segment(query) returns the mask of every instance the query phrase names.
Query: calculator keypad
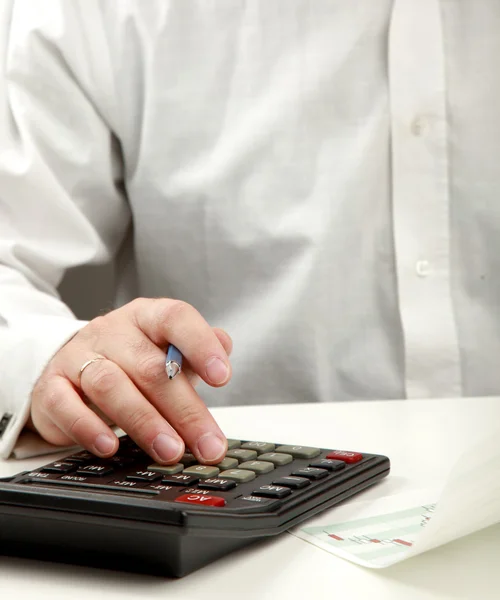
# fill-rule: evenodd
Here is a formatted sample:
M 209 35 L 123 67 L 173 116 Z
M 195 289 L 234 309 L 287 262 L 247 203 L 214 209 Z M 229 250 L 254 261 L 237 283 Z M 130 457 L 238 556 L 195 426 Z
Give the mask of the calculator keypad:
M 365 458 L 361 453 L 339 450 L 322 450 L 318 448 L 304 446 L 282 445 L 269 442 L 228 439 L 228 452 L 218 465 L 200 465 L 193 454 L 187 451 L 176 465 L 162 465 L 151 462 L 151 458 L 126 437 L 121 440 L 119 452 L 111 459 L 101 459 L 85 451 L 79 452 L 60 461 L 53 462 L 33 472 L 27 474 L 22 483 L 40 485 L 52 484 L 120 493 L 139 494 L 151 499 L 213 509 L 220 508 L 259 512 L 276 509 L 289 499 L 298 498 L 329 480 L 334 481 L 343 475 L 345 471 L 356 467 Z

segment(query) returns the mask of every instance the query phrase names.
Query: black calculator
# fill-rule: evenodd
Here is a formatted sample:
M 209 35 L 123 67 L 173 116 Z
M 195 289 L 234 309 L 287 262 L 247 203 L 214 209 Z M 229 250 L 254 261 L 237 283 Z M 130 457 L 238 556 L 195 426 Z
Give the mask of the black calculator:
M 188 451 L 178 464 L 166 466 L 152 463 L 152 459 L 126 435 L 121 439 L 118 453 L 110 459 L 101 459 L 83 450 L 63 459 L 0 481 L 0 553 L 70 563 L 180 577 L 246 545 L 279 534 L 375 483 L 389 473 L 390 463 L 386 456 L 335 449 L 326 449 L 270 442 L 229 439 L 227 455 L 217 466 L 200 465 Z

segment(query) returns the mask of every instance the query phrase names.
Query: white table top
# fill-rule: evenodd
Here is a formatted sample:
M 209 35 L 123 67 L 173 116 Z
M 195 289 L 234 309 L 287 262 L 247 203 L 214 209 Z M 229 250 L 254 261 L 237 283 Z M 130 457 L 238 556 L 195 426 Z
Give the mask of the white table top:
M 4 557 L 0 557 L 0 598 L 71 599 L 105 598 L 112 600 L 167 598 L 171 600 L 238 598 L 255 600 L 285 598 L 295 599 L 390 600 L 499 599 L 500 571 L 497 557 L 500 546 L 500 526 L 495 526 L 387 569 L 370 570 L 349 563 L 286 533 L 274 539 L 234 553 L 182 579 L 177 580 Z M 485 398 L 389 402 L 313 404 L 214 409 L 213 413 L 228 436 L 264 440 L 269 439 L 314 446 L 333 447 L 385 454 L 392 459 L 392 472 L 386 480 L 362 494 L 364 499 L 379 498 L 396 492 L 414 489 L 443 478 L 450 468 L 450 464 L 470 442 L 491 430 L 494 424 L 500 423 L 500 398 Z M 21 461 L 0 461 L 0 476 L 6 476 L 48 462 L 46 457 Z

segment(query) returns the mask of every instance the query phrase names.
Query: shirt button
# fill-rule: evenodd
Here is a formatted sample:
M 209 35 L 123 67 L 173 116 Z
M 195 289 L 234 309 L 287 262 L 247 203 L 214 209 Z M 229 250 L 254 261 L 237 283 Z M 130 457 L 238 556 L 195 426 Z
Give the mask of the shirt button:
M 411 124 L 411 131 L 414 136 L 419 137 L 423 135 L 427 129 L 428 123 L 426 118 L 422 116 L 416 116 L 413 120 Z
M 431 270 L 429 262 L 425 260 L 421 260 L 416 262 L 415 269 L 418 276 L 423 278 L 428 276 L 429 275 L 430 275 Z

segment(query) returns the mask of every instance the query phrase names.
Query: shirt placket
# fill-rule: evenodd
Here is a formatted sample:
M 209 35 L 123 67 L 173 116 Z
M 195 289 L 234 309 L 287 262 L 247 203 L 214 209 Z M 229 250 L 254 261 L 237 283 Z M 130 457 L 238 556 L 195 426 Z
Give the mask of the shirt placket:
M 422 397 L 461 396 L 460 354 L 451 291 L 450 256 L 450 202 L 448 178 L 448 126 L 446 108 L 445 48 L 439 0 L 395 0 L 389 35 L 389 79 L 392 137 L 393 228 L 401 324 L 404 336 L 406 394 L 409 398 Z

